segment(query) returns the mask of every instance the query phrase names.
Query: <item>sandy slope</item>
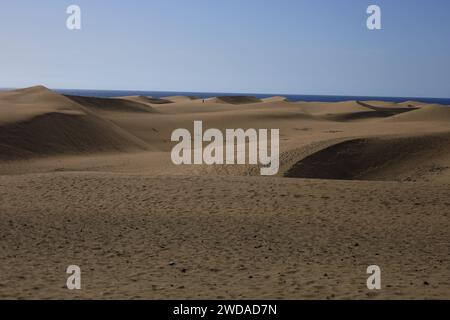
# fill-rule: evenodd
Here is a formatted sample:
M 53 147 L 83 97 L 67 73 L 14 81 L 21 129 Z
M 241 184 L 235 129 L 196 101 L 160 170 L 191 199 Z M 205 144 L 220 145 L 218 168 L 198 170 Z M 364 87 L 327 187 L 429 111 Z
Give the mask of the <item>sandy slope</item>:
M 399 121 L 416 121 L 439 122 L 444 122 L 448 123 L 450 120 L 450 114 L 449 110 L 447 106 L 438 105 L 432 104 L 434 105 L 425 105 L 414 111 L 409 113 L 401 114 L 395 116 L 387 120 L 396 122 Z
M 106 99 L 61 96 L 43 87 L 0 93 L 0 297 L 7 298 L 314 298 L 450 298 L 449 248 L 450 134 L 450 107 L 417 102 L 353 101 L 334 103 L 310 102 L 289 102 L 280 96 L 261 100 L 250 97 L 222 97 L 206 100 L 189 97 L 169 97 L 162 100 L 145 97 Z M 170 133 L 177 128 L 192 128 L 193 120 L 203 120 L 205 128 L 280 128 L 280 170 L 277 177 L 260 177 L 257 166 L 174 166 L 170 159 Z M 66 279 L 65 268 L 70 264 L 80 264 L 83 274 L 83 291 L 71 292 L 63 288 Z M 383 290 L 367 291 L 365 270 L 370 263 L 382 267 Z
M 183 176 L 179 177 L 97 173 L 54 173 L 53 174 L 1 177 L 2 217 L 0 225 L 2 271 L 0 275 L 0 296 L 9 298 L 54 297 L 115 298 L 311 298 L 449 298 L 449 220 L 448 185 L 313 180 L 248 177 L 223 178 Z M 84 290 L 70 293 L 62 288 L 65 282 L 65 269 L 70 263 L 82 266 Z M 365 289 L 365 268 L 374 262 L 383 269 L 383 290 L 376 294 Z M 27 201 L 22 201 L 21 195 L 27 193 Z
M 99 117 L 83 105 L 78 104 L 70 99 L 52 92 L 44 87 L 34 87 L 29 89 L 10 92 L 0 94 L 0 159 L 11 159 L 30 158 L 50 155 L 69 154 L 77 154 L 107 151 L 143 150 L 150 149 L 144 142 L 107 120 Z
M 169 100 L 156 98 L 144 96 L 126 96 L 124 97 L 120 97 L 120 99 L 122 99 L 136 102 L 148 105 L 157 104 L 166 104 L 171 103 L 173 102 Z
M 75 104 L 63 96 L 57 94 L 41 86 L 37 86 L 35 87 L 12 91 L 0 92 L 0 125 L 15 123 L 22 121 L 29 120 L 36 116 L 51 113 L 57 113 L 71 115 L 81 115 L 85 114 L 81 107 Z

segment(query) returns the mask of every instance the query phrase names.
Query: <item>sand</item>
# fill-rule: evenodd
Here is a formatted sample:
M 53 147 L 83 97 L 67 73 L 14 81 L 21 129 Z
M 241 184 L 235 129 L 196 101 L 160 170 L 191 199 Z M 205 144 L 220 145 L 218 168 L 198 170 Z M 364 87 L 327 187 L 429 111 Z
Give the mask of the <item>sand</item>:
M 262 100 L 250 97 L 220 97 L 206 100 L 189 97 L 152 98 L 148 97 L 128 97 L 101 99 L 58 95 L 43 86 L 0 93 L 0 298 L 101 298 L 193 299 L 198 298 L 363 299 L 450 298 L 450 203 L 448 199 L 450 188 L 450 107 L 410 101 L 398 104 L 386 101 L 310 102 L 290 102 L 279 96 Z M 261 177 L 256 165 L 174 166 L 170 159 L 170 133 L 177 128 L 192 128 L 193 120 L 202 120 L 205 128 L 280 128 L 280 169 L 277 176 Z M 65 288 L 67 265 L 78 264 L 82 270 L 82 290 L 70 291 Z M 382 290 L 369 291 L 366 286 L 366 267 L 373 264 L 380 265 L 382 272 Z

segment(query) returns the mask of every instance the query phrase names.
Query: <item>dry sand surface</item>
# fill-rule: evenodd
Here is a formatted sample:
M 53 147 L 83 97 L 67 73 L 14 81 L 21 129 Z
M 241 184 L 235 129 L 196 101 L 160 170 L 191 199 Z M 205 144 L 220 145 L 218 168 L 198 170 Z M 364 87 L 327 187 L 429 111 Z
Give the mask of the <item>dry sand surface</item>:
M 303 299 L 388 298 L 397 299 L 450 298 L 450 107 L 409 101 L 400 104 L 385 101 L 307 102 L 289 102 L 283 97 L 260 99 L 252 97 L 219 97 L 205 100 L 192 97 L 168 97 L 161 99 L 140 96 L 109 99 L 62 96 L 42 86 L 0 93 L 0 298 L 153 298 L 260 298 Z M 177 127 L 192 130 L 194 120 L 202 120 L 205 128 L 280 128 L 280 169 L 277 176 L 259 176 L 259 167 L 250 165 L 178 166 L 172 164 L 170 135 Z M 65 289 L 67 265 L 80 265 L 82 272 L 82 291 Z M 382 269 L 382 290 L 371 291 L 366 288 L 366 267 L 375 264 Z

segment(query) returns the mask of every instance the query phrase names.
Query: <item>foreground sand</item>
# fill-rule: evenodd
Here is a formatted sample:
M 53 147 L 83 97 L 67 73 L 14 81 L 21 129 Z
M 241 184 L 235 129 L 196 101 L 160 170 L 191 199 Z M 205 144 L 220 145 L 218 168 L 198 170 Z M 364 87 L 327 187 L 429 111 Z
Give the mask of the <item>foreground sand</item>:
M 0 94 L 0 298 L 283 298 L 287 299 L 396 298 L 450 298 L 450 201 L 448 197 L 450 189 L 450 111 L 449 107 L 411 102 L 396 104 L 384 102 L 290 103 L 279 97 L 261 101 L 251 98 L 220 97 L 203 102 L 189 97 L 169 97 L 164 100 L 134 97 L 119 99 L 97 99 L 61 96 L 41 87 Z M 202 120 L 212 128 L 281 128 L 281 167 L 278 177 L 259 177 L 257 168 L 249 166 L 177 167 L 170 163 L 170 133 L 175 127 L 191 128 L 193 120 Z M 66 266 L 77 263 L 82 269 L 82 291 L 65 290 Z M 366 267 L 373 263 L 382 268 L 382 291 L 369 291 L 366 287 Z

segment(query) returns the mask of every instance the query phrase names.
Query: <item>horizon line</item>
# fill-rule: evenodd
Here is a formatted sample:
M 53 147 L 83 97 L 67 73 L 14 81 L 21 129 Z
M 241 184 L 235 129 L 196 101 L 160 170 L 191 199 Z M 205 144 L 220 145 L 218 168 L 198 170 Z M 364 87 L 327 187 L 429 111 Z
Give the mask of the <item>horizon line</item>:
M 397 99 L 401 98 L 414 99 L 441 99 L 450 100 L 450 97 L 405 96 L 373 95 L 361 95 L 359 94 L 355 95 L 343 94 L 327 94 L 285 93 L 240 92 L 211 91 L 195 91 L 173 90 L 155 90 L 133 89 L 96 89 L 74 88 L 51 88 L 44 85 L 41 85 L 51 90 L 56 91 L 66 90 L 81 91 L 97 91 L 112 92 L 116 91 L 121 92 L 149 92 L 172 93 L 185 93 L 200 94 L 204 93 L 209 94 L 223 94 L 228 95 L 232 94 L 241 95 L 256 95 L 279 96 L 313 96 L 336 97 L 349 97 L 376 98 L 392 98 Z M 9 90 L 16 90 L 33 87 L 38 85 L 31 85 L 33 86 L 19 87 L 0 87 L 0 91 Z

